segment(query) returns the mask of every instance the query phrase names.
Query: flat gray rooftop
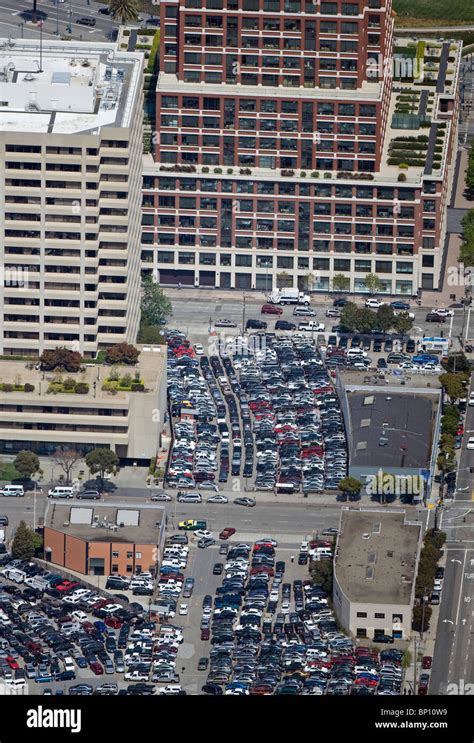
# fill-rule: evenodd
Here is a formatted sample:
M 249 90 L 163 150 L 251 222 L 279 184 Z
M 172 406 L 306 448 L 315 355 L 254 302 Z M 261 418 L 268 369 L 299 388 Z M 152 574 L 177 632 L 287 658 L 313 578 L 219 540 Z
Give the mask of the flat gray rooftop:
M 49 503 L 45 519 L 45 527 L 53 529 L 84 540 L 102 542 L 106 541 L 138 543 L 143 544 L 158 544 L 160 527 L 164 517 L 164 509 L 160 507 L 141 504 L 136 506 L 127 504 L 115 504 L 111 502 L 106 505 L 97 505 L 90 501 L 79 501 L 67 505 L 54 502 Z M 118 528 L 109 528 L 114 525 Z
M 415 578 L 416 560 L 421 524 L 406 523 L 404 512 L 391 512 L 379 510 L 360 510 L 344 509 L 342 513 L 335 565 L 335 576 L 340 587 L 351 602 L 378 604 L 409 604 L 413 582 Z
M 368 388 L 366 392 L 354 391 L 346 391 L 349 405 L 352 446 L 350 453 L 350 466 L 360 466 L 402 468 L 429 468 L 433 435 L 438 403 L 438 393 L 431 395 L 422 395 L 403 393 L 376 392 Z

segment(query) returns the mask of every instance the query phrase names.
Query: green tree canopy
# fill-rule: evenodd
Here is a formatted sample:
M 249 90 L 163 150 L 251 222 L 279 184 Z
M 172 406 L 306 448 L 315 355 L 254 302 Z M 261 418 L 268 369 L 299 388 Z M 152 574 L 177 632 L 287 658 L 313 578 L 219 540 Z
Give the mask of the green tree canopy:
M 439 376 L 439 380 L 442 386 L 449 398 L 451 403 L 453 403 L 458 399 L 462 397 L 466 394 L 466 389 L 465 384 L 469 378 L 467 374 L 461 373 L 446 372 Z
M 448 372 L 464 372 L 470 375 L 471 371 L 471 364 L 469 360 L 463 352 L 450 353 L 447 358 L 443 361 L 443 365 Z
M 361 490 L 363 486 L 362 482 L 356 478 L 348 476 L 340 481 L 338 486 L 341 493 L 351 495 L 359 495 Z
M 92 474 L 98 474 L 102 483 L 106 474 L 110 474 L 114 472 L 119 463 L 119 460 L 116 454 L 111 449 L 101 448 L 97 448 L 87 453 L 85 460 L 88 467 Z
M 399 333 L 404 336 L 412 329 L 413 325 L 413 319 L 409 315 L 408 311 L 403 311 L 395 316 L 394 321 L 392 327 Z
M 311 563 L 310 571 L 313 582 L 315 585 L 320 587 L 329 594 L 332 595 L 333 573 L 333 560 L 321 560 L 319 561 L 315 561 Z
M 21 520 L 16 530 L 12 545 L 12 556 L 17 559 L 25 560 L 29 560 L 33 557 L 35 549 L 35 535 L 33 530 L 27 526 L 24 520 Z
M 364 280 L 364 284 L 367 289 L 370 293 L 372 295 L 382 290 L 383 286 L 382 282 L 378 276 L 374 273 L 370 273 L 365 276 Z
M 165 319 L 172 314 L 172 306 L 170 301 L 165 295 L 163 291 L 158 284 L 154 282 L 151 276 L 146 276 L 143 281 L 143 293 L 141 305 L 141 321 L 143 325 L 154 326 L 160 326 Z
M 357 329 L 358 315 L 359 309 L 356 304 L 352 302 L 348 302 L 341 310 L 340 320 L 340 324 L 346 328 L 351 332 Z
M 332 282 L 333 290 L 343 292 L 349 290 L 350 286 L 350 279 L 345 275 L 341 273 L 338 273 L 333 276 Z
M 123 25 L 134 21 L 137 19 L 139 7 L 138 0 L 110 0 L 109 6 L 112 17 L 119 20 Z
M 376 316 L 377 327 L 385 333 L 394 325 L 395 316 L 392 306 L 383 304 L 377 309 Z
M 21 450 L 16 456 L 14 462 L 14 467 L 23 479 L 29 479 L 36 472 L 40 469 L 40 464 L 38 456 L 35 453 L 28 450 Z

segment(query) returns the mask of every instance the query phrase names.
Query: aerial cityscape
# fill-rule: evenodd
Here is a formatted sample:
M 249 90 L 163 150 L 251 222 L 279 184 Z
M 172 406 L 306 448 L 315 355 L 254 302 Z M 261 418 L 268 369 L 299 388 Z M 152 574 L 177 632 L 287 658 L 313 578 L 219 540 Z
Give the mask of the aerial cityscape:
M 2 160 L 0 272 L 0 693 L 14 697 L 49 696 L 53 710 L 70 696 L 288 696 L 369 697 L 385 710 L 418 698 L 474 695 L 474 333 L 474 5 L 461 0 L 363 0 L 4 0 L 0 10 L 0 155 Z M 29 701 L 27 727 L 58 727 L 55 720 Z M 80 733 L 82 723 L 71 713 L 63 726 Z M 418 723 L 442 729 L 445 722 Z

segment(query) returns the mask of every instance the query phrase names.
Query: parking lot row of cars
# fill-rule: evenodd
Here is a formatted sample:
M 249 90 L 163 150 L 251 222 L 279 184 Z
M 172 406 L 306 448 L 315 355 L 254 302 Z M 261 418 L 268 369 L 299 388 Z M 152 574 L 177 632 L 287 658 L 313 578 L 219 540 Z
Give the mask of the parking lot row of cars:
M 343 421 L 338 398 L 319 351 L 311 339 L 297 336 L 281 336 L 277 338 L 265 336 L 266 343 L 250 355 L 242 351 L 233 354 L 233 365 L 239 368 L 239 379 L 242 390 L 240 397 L 241 408 L 252 412 L 256 454 L 255 490 L 287 489 L 289 491 L 320 492 L 325 489 L 336 488 L 340 480 L 347 475 L 347 449 Z
M 353 641 L 338 630 L 326 592 L 309 579 L 284 582 L 286 563 L 276 558 L 277 541 L 266 537 L 252 545 L 244 543 L 230 545 L 222 571 L 223 579 L 214 596 L 206 595 L 202 603 L 201 639 L 210 641 L 208 676 L 202 690 L 204 694 L 222 695 L 315 695 L 370 694 L 395 695 L 401 693 L 402 680 L 401 653 L 394 649 L 378 652 L 370 648 L 354 647 Z M 311 554 L 314 559 L 331 559 L 332 542 L 302 543 L 300 555 Z M 208 667 L 203 657 L 200 668 Z
M 45 689 L 44 693 L 53 693 L 51 685 L 56 688 L 56 693 L 64 693 L 58 684 L 79 680 L 67 689 L 70 695 L 109 694 L 152 694 L 155 688 L 144 682 L 169 683 L 170 689 L 163 685 L 159 693 L 179 693 L 174 665 L 177 648 L 183 638 L 181 629 L 162 624 L 158 631 L 154 621 L 148 620 L 143 605 L 128 601 L 127 596 L 119 595 L 105 598 L 81 582 L 67 580 L 60 574 L 49 572 L 32 563 L 11 560 L 3 571 L 0 586 L 0 675 L 4 682 L 20 688 L 34 683 L 33 693 L 38 693 L 40 688 Z M 95 690 L 86 678 L 103 676 L 116 676 L 110 683 L 103 683 Z M 130 586 L 135 581 L 152 583 L 152 575 L 143 573 L 130 578 Z M 119 690 L 116 678 L 125 682 L 137 682 Z M 35 585 L 28 579 L 35 579 Z

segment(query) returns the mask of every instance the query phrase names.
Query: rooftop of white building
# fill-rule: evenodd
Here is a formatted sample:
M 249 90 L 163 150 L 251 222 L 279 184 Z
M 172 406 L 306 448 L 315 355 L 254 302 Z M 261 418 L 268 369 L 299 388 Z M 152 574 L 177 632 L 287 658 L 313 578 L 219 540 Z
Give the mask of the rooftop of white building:
M 0 130 L 64 134 L 97 133 L 104 127 L 128 127 L 131 123 L 131 113 L 136 99 L 141 89 L 141 72 L 144 57 L 141 53 L 119 52 L 115 44 L 108 43 L 68 42 L 43 40 L 41 49 L 38 39 L 5 40 L 0 38 Z

